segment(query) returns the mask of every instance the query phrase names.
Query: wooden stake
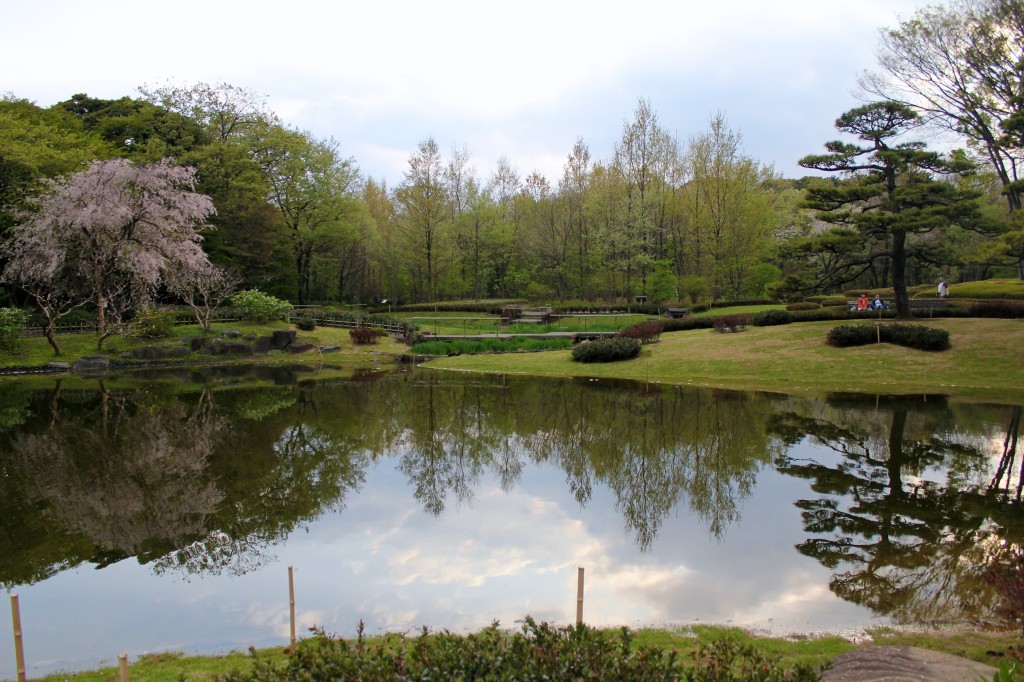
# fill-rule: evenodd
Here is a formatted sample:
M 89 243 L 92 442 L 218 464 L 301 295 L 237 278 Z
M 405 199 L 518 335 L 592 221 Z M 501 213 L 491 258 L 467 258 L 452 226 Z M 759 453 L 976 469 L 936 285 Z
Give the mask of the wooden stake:
M 583 623 L 584 581 L 584 569 L 581 565 L 578 569 L 577 605 L 576 610 L 576 622 L 578 625 Z
M 129 682 L 128 661 L 128 657 L 127 653 L 121 653 L 118 657 L 119 664 L 120 682 Z
M 18 596 L 17 592 L 10 595 L 11 603 L 16 662 L 17 678 L 18 682 L 25 682 L 27 679 L 25 663 L 23 637 Z
M 296 634 L 295 611 L 295 599 L 293 573 L 293 567 L 289 565 L 288 570 L 289 590 L 290 612 L 290 642 L 293 648 L 296 644 Z

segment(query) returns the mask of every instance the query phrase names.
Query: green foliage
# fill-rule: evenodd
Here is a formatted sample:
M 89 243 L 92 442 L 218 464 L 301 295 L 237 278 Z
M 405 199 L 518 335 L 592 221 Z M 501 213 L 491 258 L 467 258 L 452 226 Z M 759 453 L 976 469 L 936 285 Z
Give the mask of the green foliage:
M 411 352 L 420 355 L 460 355 L 484 353 L 526 351 L 560 350 L 568 348 L 571 344 L 571 340 L 567 338 L 545 339 L 515 337 L 506 339 L 497 338 L 491 339 L 463 339 L 452 341 L 423 341 L 412 346 Z
M 656 343 L 664 329 L 663 323 L 656 320 L 650 320 L 629 327 L 619 332 L 620 336 L 639 340 L 644 344 Z
M 293 323 L 299 330 L 306 331 L 312 331 L 316 329 L 316 318 L 312 314 L 306 313 L 293 319 Z
M 28 312 L 19 308 L 0 308 L 0 350 L 11 351 L 17 347 L 19 337 L 26 327 L 28 322 L 29 316 Z
M 656 681 L 661 680 L 707 681 L 728 680 L 773 682 L 819 680 L 818 673 L 806 666 L 785 667 L 753 646 L 725 638 L 700 647 L 693 661 L 685 660 L 676 649 L 666 652 L 653 647 L 636 645 L 626 627 L 615 633 L 599 631 L 582 625 L 557 628 L 528 618 L 520 631 L 511 633 L 500 630 L 497 623 L 477 633 L 461 636 L 445 631 L 432 634 L 425 629 L 418 637 L 395 636 L 371 643 L 364 638 L 361 624 L 355 640 L 332 637 L 317 629 L 313 637 L 300 643 L 283 665 L 255 657 L 252 671 L 230 673 L 226 682 L 275 682 L 287 680 L 374 680 L 380 682 L 416 680 L 590 680 Z
M 167 338 L 174 335 L 175 321 L 177 316 L 175 311 L 164 311 L 149 307 L 138 311 L 130 326 L 129 335 L 133 337 L 149 339 L 156 338 Z
M 349 330 L 350 337 L 354 344 L 363 345 L 375 344 L 379 338 L 385 336 L 386 332 L 382 329 L 377 327 L 365 327 L 361 326 Z
M 802 301 L 789 304 L 785 307 L 787 311 L 793 311 L 816 310 L 822 308 L 821 304 L 811 301 Z
M 618 336 L 620 337 L 605 338 L 579 344 L 573 348 L 572 357 L 574 361 L 587 363 L 602 362 L 609 362 L 636 358 L 639 354 L 643 345 L 640 340 Z
M 281 319 L 292 308 L 290 303 L 264 293 L 255 288 L 237 294 L 231 298 L 232 305 L 238 310 L 244 320 L 256 322 L 264 322 Z
M 932 328 L 917 324 L 908 324 L 888 323 L 881 325 L 870 324 L 842 325 L 831 328 L 827 335 L 827 344 L 837 347 L 846 347 L 871 344 L 881 341 L 920 350 L 937 351 L 949 349 L 949 331 Z
M 677 297 L 677 282 L 672 270 L 670 260 L 660 260 L 654 262 L 654 271 L 647 277 L 646 287 L 644 292 L 652 303 L 657 304 Z
M 697 301 L 710 295 L 710 287 L 706 278 L 698 276 L 684 276 L 679 279 L 679 290 L 681 294 L 689 297 L 691 303 L 696 303 Z

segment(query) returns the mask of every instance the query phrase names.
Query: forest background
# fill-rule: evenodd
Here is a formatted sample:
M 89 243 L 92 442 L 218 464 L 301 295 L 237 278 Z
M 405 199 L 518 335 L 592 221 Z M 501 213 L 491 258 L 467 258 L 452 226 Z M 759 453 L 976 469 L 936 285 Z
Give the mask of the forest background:
M 710 117 L 706 128 L 681 138 L 660 120 L 650 101 L 641 97 L 624 119 L 609 158 L 594 158 L 582 137 L 567 150 L 561 177 L 549 178 L 536 171 L 523 174 L 502 156 L 487 177 L 479 177 L 467 146 L 444 149 L 428 135 L 409 153 L 407 169 L 397 186 L 363 175 L 341 142 L 289 126 L 268 108 L 265 97 L 240 86 L 202 84 L 141 86 L 135 95 L 105 100 L 78 93 L 48 108 L 7 93 L 0 102 L 0 240 L 8 241 L 14 228 L 37 208 L 50 180 L 86 170 L 94 160 L 122 158 L 143 165 L 167 159 L 196 169 L 197 191 L 210 197 L 216 210 L 203 231 L 203 248 L 213 263 L 236 272 L 242 284 L 300 304 L 366 304 L 495 298 L 622 301 L 644 294 L 650 301 L 771 298 L 796 299 L 807 294 L 892 287 L 891 233 L 864 235 L 847 219 L 834 220 L 806 204 L 806 190 L 857 189 L 872 183 L 870 168 L 789 180 L 745 153 L 742 137 L 721 112 Z M 864 100 L 894 100 L 910 106 L 919 116 L 894 143 L 916 151 L 929 139 L 947 147 L 955 139 L 959 163 L 930 168 L 902 166 L 897 175 L 909 188 L 923 174 L 975 198 L 984 221 L 916 225 L 906 244 L 907 284 L 1024 275 L 1024 249 L 1017 170 L 1024 147 L 1024 2 L 987 0 L 923 9 L 883 35 L 878 70 L 861 79 Z M 3 291 L 8 302 L 24 303 L 15 287 Z M 851 143 L 839 141 L 824 145 L 833 154 Z M 853 214 L 873 208 L 867 194 Z

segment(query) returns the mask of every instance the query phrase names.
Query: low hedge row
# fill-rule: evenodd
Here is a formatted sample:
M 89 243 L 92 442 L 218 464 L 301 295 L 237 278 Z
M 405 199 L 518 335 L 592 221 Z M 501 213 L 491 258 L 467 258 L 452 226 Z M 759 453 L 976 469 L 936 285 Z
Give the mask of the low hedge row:
M 933 351 L 947 350 L 950 346 L 948 331 L 915 324 L 886 323 L 881 325 L 871 324 L 839 325 L 829 330 L 826 338 L 829 345 L 836 347 L 848 347 L 872 344 L 880 341 L 920 350 Z
M 567 349 L 572 344 L 569 338 L 549 339 L 525 338 L 511 338 L 509 339 L 464 339 L 451 341 L 431 340 L 419 342 L 411 347 L 410 352 L 419 355 L 462 355 L 501 352 L 556 350 Z
M 754 680 L 769 682 L 821 680 L 818 672 L 808 665 L 783 666 L 777 658 L 746 644 L 726 638 L 699 645 L 691 656 L 680 655 L 678 649 L 664 651 L 650 646 L 634 644 L 630 631 L 623 627 L 618 633 L 600 631 L 584 625 L 555 627 L 529 619 L 519 632 L 506 633 L 496 623 L 478 633 L 463 636 L 444 631 L 432 634 L 425 628 L 419 636 L 392 635 L 376 641 L 367 641 L 362 634 L 362 622 L 357 638 L 348 641 L 317 630 L 312 638 L 301 641 L 281 664 L 259 658 L 255 651 L 251 671 L 232 671 L 223 678 L 228 682 L 280 682 L 286 680 L 372 680 L 380 682 L 403 682 L 413 680 L 519 680 L 526 682 L 549 680 L 693 681 Z
M 620 336 L 609 338 L 605 338 L 578 344 L 572 349 L 572 357 L 574 361 L 587 363 L 602 362 L 609 362 L 630 359 L 638 356 L 642 347 L 641 340 Z

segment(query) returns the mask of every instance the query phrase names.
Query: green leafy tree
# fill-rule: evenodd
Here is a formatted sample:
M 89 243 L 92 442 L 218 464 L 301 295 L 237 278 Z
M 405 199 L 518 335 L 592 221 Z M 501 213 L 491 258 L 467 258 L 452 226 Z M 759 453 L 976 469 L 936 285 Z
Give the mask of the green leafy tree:
M 269 199 L 279 211 L 290 240 L 298 287 L 298 300 L 301 305 L 310 302 L 316 258 L 341 241 L 354 240 L 356 236 L 353 224 L 357 215 L 356 199 L 359 191 L 359 173 L 352 160 L 340 157 L 335 140 L 317 140 L 308 133 L 270 124 L 251 137 L 254 155 L 260 165 L 269 186 Z
M 858 137 L 860 146 L 836 140 L 826 143 L 827 154 L 806 156 L 799 162 L 805 168 L 846 175 L 845 179 L 833 184 L 819 184 L 808 187 L 806 205 L 817 211 L 817 218 L 837 228 L 842 240 L 843 251 L 836 254 L 838 262 L 827 275 L 820 277 L 815 285 L 832 286 L 855 279 L 876 261 L 884 260 L 891 272 L 897 315 L 910 317 L 907 274 L 907 262 L 916 252 L 912 240 L 915 236 L 956 226 L 977 227 L 980 221 L 978 193 L 944 180 L 940 176 L 971 172 L 972 168 L 962 156 L 947 157 L 928 150 L 918 141 L 900 142 L 899 138 L 919 124 L 919 115 L 910 108 L 897 102 L 878 102 L 855 108 L 843 114 L 835 123 L 838 131 Z M 826 249 L 835 234 L 808 242 L 810 251 L 819 245 Z

